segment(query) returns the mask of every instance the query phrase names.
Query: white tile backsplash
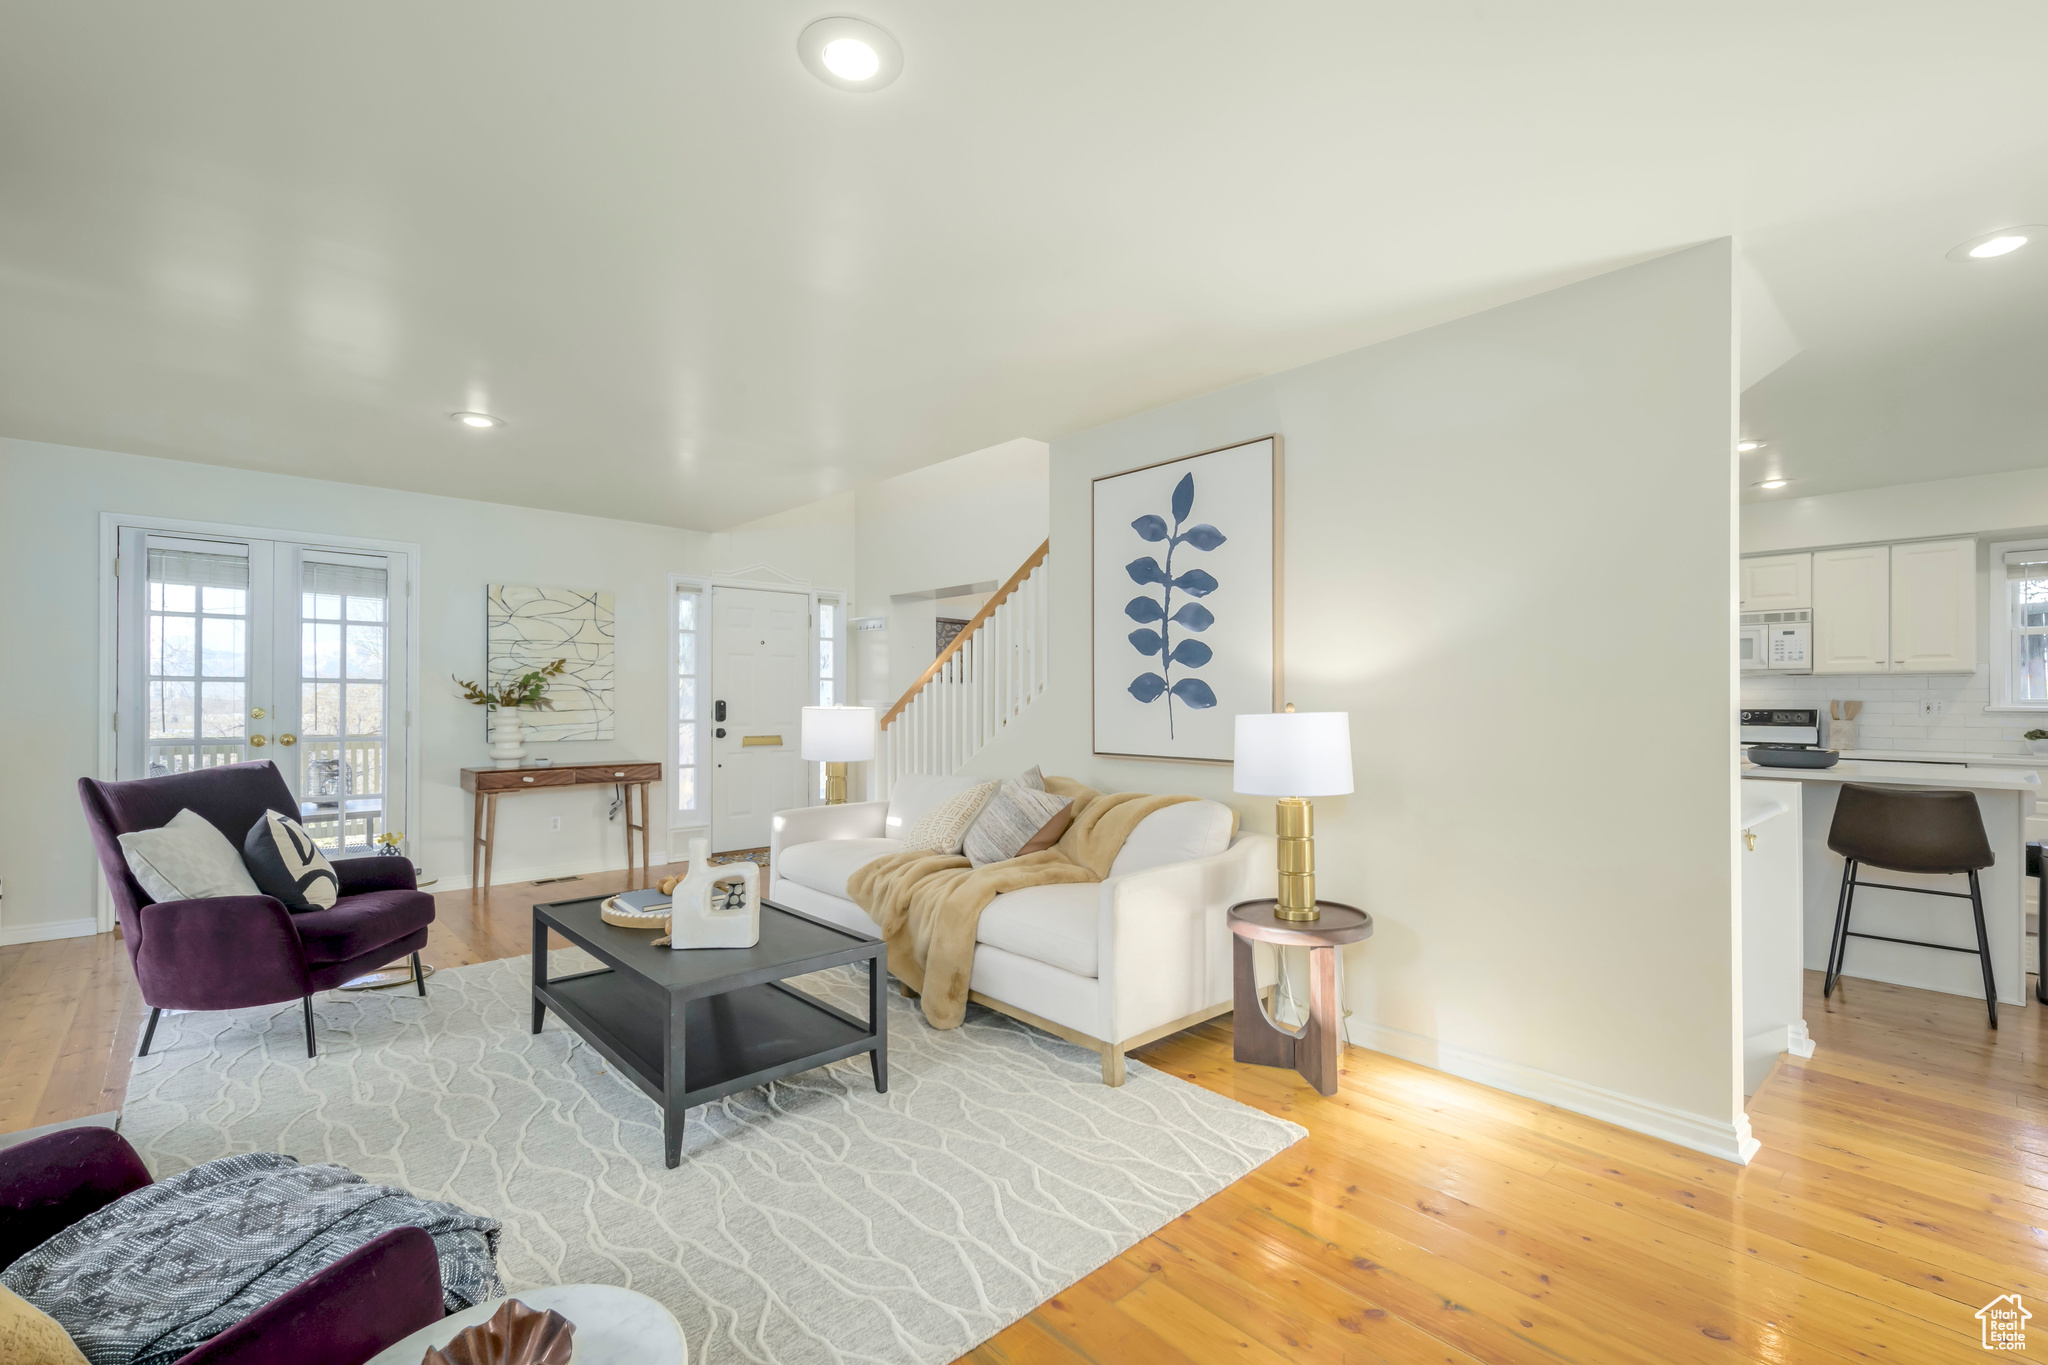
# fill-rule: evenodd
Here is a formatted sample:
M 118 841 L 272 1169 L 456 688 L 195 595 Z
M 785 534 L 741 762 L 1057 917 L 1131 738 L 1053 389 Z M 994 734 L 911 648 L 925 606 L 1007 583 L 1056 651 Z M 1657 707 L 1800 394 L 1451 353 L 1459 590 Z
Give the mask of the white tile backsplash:
M 1986 713 L 1989 698 L 1988 675 L 1982 670 L 1972 675 L 1909 675 L 1743 676 L 1740 688 L 1742 706 L 1818 707 L 1825 717 L 1830 700 L 1859 700 L 1865 704 L 1855 723 L 1857 748 L 2025 755 L 2030 750 L 2021 736 L 2030 728 L 2048 728 L 2048 718 Z M 1922 699 L 1947 701 L 1948 714 L 1936 718 L 1921 714 Z

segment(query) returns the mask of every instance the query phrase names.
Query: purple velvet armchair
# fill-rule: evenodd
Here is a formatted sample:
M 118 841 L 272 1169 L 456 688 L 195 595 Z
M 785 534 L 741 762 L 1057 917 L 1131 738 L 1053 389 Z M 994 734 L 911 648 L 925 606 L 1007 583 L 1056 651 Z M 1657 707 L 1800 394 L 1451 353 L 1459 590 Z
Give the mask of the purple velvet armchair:
M 408 1227 L 387 1232 L 345 1256 L 184 1356 L 175 1365 L 362 1365 L 385 1348 L 443 1317 L 443 1296 L 435 1244 L 425 1231 Z M 54 1234 L 128 1193 L 153 1181 L 129 1143 L 110 1129 L 92 1127 L 62 1131 L 0 1151 L 0 1270 Z
M 433 898 L 417 889 L 413 865 L 404 858 L 372 856 L 333 860 L 340 893 L 332 908 L 293 913 L 272 897 L 257 895 L 155 903 L 131 873 L 117 839 L 120 834 L 162 827 L 187 807 L 214 825 L 239 850 L 248 831 L 267 809 L 294 815 L 297 804 L 274 763 L 268 760 L 212 767 L 161 777 L 115 782 L 80 779 L 79 790 L 144 1002 L 152 1008 L 139 1053 L 147 1056 L 161 1010 L 220 1010 L 275 1004 L 297 998 L 303 1001 L 308 1057 L 317 1055 L 311 996 L 411 954 L 416 989 L 426 994 L 419 956 L 435 913 Z

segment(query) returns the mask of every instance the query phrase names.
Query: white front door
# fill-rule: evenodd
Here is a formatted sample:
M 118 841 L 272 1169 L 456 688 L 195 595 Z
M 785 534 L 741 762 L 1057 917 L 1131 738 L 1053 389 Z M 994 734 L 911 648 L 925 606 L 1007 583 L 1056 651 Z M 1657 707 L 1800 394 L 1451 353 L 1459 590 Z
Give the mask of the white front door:
M 770 590 L 715 587 L 711 590 L 713 650 L 711 661 L 712 783 L 712 847 L 717 852 L 767 846 L 773 812 L 806 804 L 800 753 L 801 712 L 809 684 L 809 594 Z
M 118 533 L 116 672 L 116 777 L 127 780 L 267 757 L 276 763 L 298 802 L 300 817 L 326 852 L 352 856 L 372 852 L 375 836 L 403 825 L 407 658 L 404 555 L 366 553 L 292 541 L 161 532 L 125 525 Z

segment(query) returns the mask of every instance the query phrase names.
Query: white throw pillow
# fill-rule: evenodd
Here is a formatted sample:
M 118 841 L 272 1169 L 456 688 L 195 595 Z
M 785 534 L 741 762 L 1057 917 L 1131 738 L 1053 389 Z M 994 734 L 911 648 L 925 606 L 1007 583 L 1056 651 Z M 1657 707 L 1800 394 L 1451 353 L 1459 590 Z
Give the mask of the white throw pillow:
M 159 902 L 232 896 L 262 895 L 248 871 L 240 853 L 212 823 L 188 808 L 180 811 L 168 824 L 157 829 L 120 834 L 118 840 L 129 868 L 152 899 Z
M 928 812 L 902 836 L 904 851 L 957 855 L 961 852 L 963 838 L 986 803 L 999 787 L 999 782 L 987 781 L 946 798 Z
M 1174 804 L 1151 813 L 1133 829 L 1113 863 L 1109 875 L 1114 877 L 1172 863 L 1218 856 L 1230 847 L 1234 813 L 1229 807 L 1213 801 L 1199 800 Z
M 884 832 L 887 837 L 902 838 L 929 813 L 951 798 L 982 786 L 991 779 L 968 775 L 907 774 L 895 780 L 891 788 Z

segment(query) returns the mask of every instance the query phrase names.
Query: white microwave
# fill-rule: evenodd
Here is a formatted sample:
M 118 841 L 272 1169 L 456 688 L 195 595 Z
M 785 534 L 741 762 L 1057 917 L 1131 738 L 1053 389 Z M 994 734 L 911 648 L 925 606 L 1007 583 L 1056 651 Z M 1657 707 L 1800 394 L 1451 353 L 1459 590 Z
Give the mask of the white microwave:
M 1811 673 L 1811 610 L 1744 613 L 1740 616 L 1738 635 L 1738 653 L 1741 671 L 1752 673 L 1774 672 Z

